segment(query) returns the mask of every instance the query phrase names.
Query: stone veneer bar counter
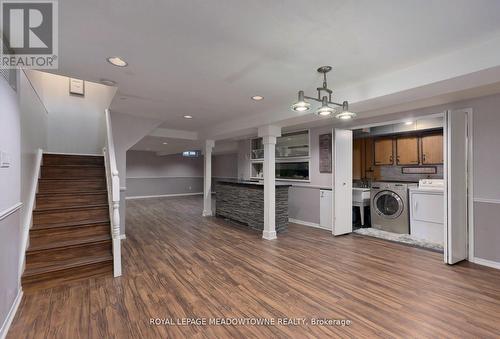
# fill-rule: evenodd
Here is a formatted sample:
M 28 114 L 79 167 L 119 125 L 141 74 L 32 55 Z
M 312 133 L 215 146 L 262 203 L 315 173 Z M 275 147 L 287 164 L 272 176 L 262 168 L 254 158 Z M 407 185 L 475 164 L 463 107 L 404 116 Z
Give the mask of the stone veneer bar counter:
M 216 216 L 227 218 L 249 226 L 254 229 L 263 230 L 264 226 L 264 187 L 263 183 L 251 181 L 221 180 L 215 183 L 216 201 Z M 276 231 L 278 232 L 286 230 L 288 225 L 288 196 L 289 184 L 276 183 L 275 193 L 276 201 Z

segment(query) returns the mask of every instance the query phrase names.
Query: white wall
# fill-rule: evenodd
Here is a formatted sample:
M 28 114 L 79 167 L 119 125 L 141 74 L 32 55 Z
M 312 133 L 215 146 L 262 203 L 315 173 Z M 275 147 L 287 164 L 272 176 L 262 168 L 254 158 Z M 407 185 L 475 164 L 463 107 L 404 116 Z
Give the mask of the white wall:
M 158 156 L 154 152 L 136 151 L 128 151 L 126 160 L 127 164 L 127 197 L 134 197 L 198 193 L 203 192 L 204 160 L 203 156 L 194 158 L 184 157 L 179 154 L 175 154 L 163 156 Z M 237 172 L 237 154 L 222 154 L 212 156 L 212 176 L 215 178 L 236 178 Z
M 3 77 L 0 77 L 0 150 L 10 155 L 10 168 L 0 168 L 0 290 L 0 314 L 1 336 L 7 330 L 5 321 L 12 312 L 20 290 L 19 271 L 21 240 L 20 211 L 15 209 L 12 213 L 6 213 L 21 202 L 21 163 L 20 113 L 16 93 L 8 84 Z
M 217 154 L 212 157 L 212 177 L 217 178 L 238 178 L 238 154 L 234 153 L 230 154 Z
M 21 172 L 21 200 L 25 203 L 22 210 L 22 224 L 26 231 L 29 229 L 29 220 L 31 219 L 29 214 L 28 201 L 33 187 L 33 179 L 36 170 L 35 166 L 36 154 L 39 149 L 47 150 L 48 130 L 48 113 L 24 72 L 19 71 L 18 88 L 19 104 L 21 112 L 21 163 L 22 167 Z
M 155 152 L 137 151 L 127 151 L 127 178 L 176 177 L 203 177 L 203 158 L 202 156 L 194 158 L 184 157 L 179 154 L 175 154 L 163 156 L 158 156 Z
M 250 149 L 251 145 L 250 140 L 240 140 L 238 143 L 238 157 L 237 161 L 238 165 L 237 173 L 238 179 L 243 180 L 249 180 L 251 175 L 250 162 Z
M 120 222 L 121 234 L 125 234 L 126 224 L 126 192 L 127 170 L 126 161 L 127 155 L 127 151 L 145 136 L 160 125 L 163 121 L 154 119 L 142 118 L 111 111 L 111 122 L 112 126 L 115 150 L 115 154 L 117 163 L 117 169 L 119 174 L 121 190 L 120 199 Z
M 104 110 L 109 107 L 117 89 L 113 87 L 85 81 L 85 96 L 69 95 L 69 78 L 53 74 L 36 71 L 26 71 L 49 113 L 48 118 L 48 144 L 47 151 L 52 152 L 94 154 L 101 154 L 105 141 L 105 121 Z

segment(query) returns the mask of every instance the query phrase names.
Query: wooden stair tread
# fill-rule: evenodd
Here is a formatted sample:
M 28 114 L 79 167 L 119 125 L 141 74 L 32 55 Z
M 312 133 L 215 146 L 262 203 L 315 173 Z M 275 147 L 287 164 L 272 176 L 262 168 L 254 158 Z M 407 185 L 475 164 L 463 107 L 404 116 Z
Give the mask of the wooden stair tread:
M 113 260 L 111 253 L 108 254 L 90 257 L 87 257 L 63 261 L 53 262 L 53 265 L 36 268 L 28 268 L 24 271 L 23 278 L 25 278 L 47 273 L 55 272 L 73 268 L 80 267 L 93 264 L 109 262 Z
M 61 196 L 72 196 L 79 195 L 77 196 L 86 195 L 94 195 L 107 194 L 107 190 L 91 190 L 89 191 L 68 192 L 62 192 L 58 191 L 52 192 L 47 192 L 37 193 L 37 197 L 42 197 Z
M 40 178 L 39 181 L 53 182 L 54 181 L 93 181 L 91 182 L 98 181 L 105 181 L 105 177 L 100 177 L 95 176 L 97 177 L 74 177 L 54 178 Z
M 34 213 L 53 212 L 59 211 L 78 210 L 82 210 L 108 207 L 109 206 L 106 202 L 106 204 L 82 205 L 64 207 L 60 207 L 42 208 L 38 208 L 33 211 Z
M 104 157 L 99 155 L 48 154 L 44 152 L 38 180 L 38 191 L 36 195 L 36 207 L 33 211 L 33 226 L 30 230 L 30 245 L 26 252 L 26 265 L 22 280 L 23 287 L 36 288 L 44 288 L 77 279 L 87 278 L 97 274 L 109 274 L 113 268 L 112 238 L 110 232 L 110 221 Z
M 55 242 L 50 243 L 36 246 L 29 246 L 27 253 L 31 253 L 45 250 L 58 249 L 68 247 L 78 246 L 106 241 L 111 241 L 112 237 L 108 234 L 106 235 L 94 236 L 78 238 L 70 240 Z
M 82 221 L 76 222 L 59 223 L 49 224 L 39 224 L 33 225 L 33 226 L 31 230 L 38 230 L 55 228 L 72 227 L 100 224 L 107 223 L 109 224 L 110 220 L 109 219 L 101 220 Z
M 42 164 L 41 167 L 51 167 L 70 168 L 103 168 L 106 166 L 99 164 L 83 164 L 79 165 L 75 164 Z

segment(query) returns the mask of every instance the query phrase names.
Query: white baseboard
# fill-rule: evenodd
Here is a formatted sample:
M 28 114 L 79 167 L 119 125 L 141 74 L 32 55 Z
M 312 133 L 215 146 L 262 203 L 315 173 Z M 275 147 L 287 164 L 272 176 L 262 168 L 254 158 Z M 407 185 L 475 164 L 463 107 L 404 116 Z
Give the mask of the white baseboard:
M 496 199 L 482 198 L 473 198 L 473 202 L 489 203 L 494 204 L 500 204 L 500 199 Z
M 126 238 L 126 234 L 121 234 L 119 238 L 122 240 L 125 240 Z
M 194 193 L 190 193 L 170 194 L 161 195 L 141 196 L 132 196 L 124 198 L 127 200 L 144 199 L 154 198 L 171 197 L 193 196 L 194 195 L 203 195 L 203 192 L 198 192 Z
M 468 260 L 476 264 L 486 266 L 497 269 L 500 269 L 500 262 L 497 262 L 485 259 L 475 257 L 471 259 L 473 260 Z
M 325 230 L 332 230 L 329 228 L 320 226 L 320 224 L 316 223 L 299 220 L 297 219 L 289 218 L 289 222 L 298 224 L 311 227 L 317 228 Z
M 19 306 L 22 299 L 23 293 L 22 289 L 20 288 L 15 300 L 14 301 L 0 330 L 0 337 L 1 339 L 5 339 L 9 330 L 13 320 L 17 312 Z

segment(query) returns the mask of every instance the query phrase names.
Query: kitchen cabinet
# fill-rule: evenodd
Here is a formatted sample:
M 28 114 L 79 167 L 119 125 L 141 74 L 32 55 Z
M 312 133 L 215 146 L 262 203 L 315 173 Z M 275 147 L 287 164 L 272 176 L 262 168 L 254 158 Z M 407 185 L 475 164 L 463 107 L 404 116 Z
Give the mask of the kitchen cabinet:
M 374 141 L 374 160 L 375 165 L 393 165 L 394 161 L 393 144 L 393 138 L 381 138 Z
M 363 178 L 364 176 L 362 162 L 363 164 L 363 153 L 364 139 L 354 139 L 353 142 L 353 180 L 359 180 Z
M 365 152 L 365 172 L 373 172 L 374 170 L 374 166 L 373 147 L 373 138 L 366 138 L 365 141 L 365 148 L 364 146 Z M 370 177 L 367 174 L 366 177 Z
M 444 164 L 443 149 L 443 134 L 432 134 L 430 135 L 425 135 L 421 137 L 421 162 L 423 165 Z
M 419 163 L 418 136 L 406 136 L 404 137 L 398 137 L 396 140 L 396 165 L 418 165 Z

